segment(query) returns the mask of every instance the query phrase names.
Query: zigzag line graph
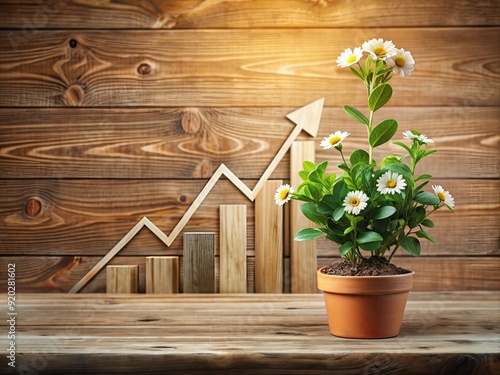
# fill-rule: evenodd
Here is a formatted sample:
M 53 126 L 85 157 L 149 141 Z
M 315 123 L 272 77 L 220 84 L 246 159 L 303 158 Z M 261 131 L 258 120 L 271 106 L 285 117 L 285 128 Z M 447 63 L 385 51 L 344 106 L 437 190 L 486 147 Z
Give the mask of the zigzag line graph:
M 324 101 L 323 97 L 286 115 L 286 117 L 296 125 L 260 178 L 252 190 L 231 171 L 228 167 L 223 164 L 220 165 L 180 220 L 168 236 L 148 219 L 144 217 L 81 279 L 81 280 L 70 289 L 68 293 L 76 293 L 82 289 L 116 254 L 145 226 L 149 228 L 168 248 L 181 232 L 220 178 L 224 176 L 234 184 L 249 200 L 253 202 L 260 191 L 288 150 L 301 132 L 303 130 L 313 137 L 317 137 Z

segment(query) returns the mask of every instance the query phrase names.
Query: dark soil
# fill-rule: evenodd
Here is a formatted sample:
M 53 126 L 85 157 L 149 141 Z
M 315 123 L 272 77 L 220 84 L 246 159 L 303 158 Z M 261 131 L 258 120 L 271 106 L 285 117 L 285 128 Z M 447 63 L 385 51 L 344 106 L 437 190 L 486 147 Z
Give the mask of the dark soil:
M 340 260 L 323 269 L 322 272 L 329 275 L 346 276 L 378 276 L 395 275 L 408 273 L 412 272 L 390 263 L 384 257 L 371 257 L 362 259 L 361 262 L 353 263 L 342 260 Z

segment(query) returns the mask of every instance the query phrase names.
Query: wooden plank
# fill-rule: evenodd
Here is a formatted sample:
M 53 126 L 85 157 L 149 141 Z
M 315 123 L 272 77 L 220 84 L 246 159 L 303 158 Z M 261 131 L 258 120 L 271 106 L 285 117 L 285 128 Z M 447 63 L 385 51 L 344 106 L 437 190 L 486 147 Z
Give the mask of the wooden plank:
M 414 270 L 415 274 L 413 291 L 475 291 L 488 290 L 492 291 L 500 289 L 500 259 L 496 257 L 477 257 L 458 256 L 454 257 L 395 257 L 395 264 Z M 0 266 L 15 263 L 18 270 L 16 277 L 16 291 L 23 293 L 65 293 L 93 267 L 100 258 L 83 256 L 76 257 L 70 256 L 20 256 L 0 256 Z M 139 293 L 145 293 L 145 258 L 147 254 L 141 256 L 118 256 L 111 260 L 110 264 L 118 265 L 137 264 L 139 268 Z M 82 289 L 81 294 L 92 293 L 104 293 L 106 289 L 105 271 L 101 271 Z M 253 257 L 247 257 L 247 291 L 254 292 L 255 262 Z M 7 292 L 7 274 L 0 276 L 0 292 Z M 330 264 L 335 258 L 318 257 L 318 267 Z M 183 283 L 183 259 L 180 257 L 180 282 Z M 218 269 L 218 257 L 216 257 L 216 286 L 219 282 Z M 289 274 L 285 274 L 286 279 L 290 279 Z M 283 262 L 288 262 L 289 258 L 285 258 Z
M 211 108 L 97 109 L 35 108 L 28 111 L 16 108 L 0 109 L 0 121 L 2 128 L 0 135 L 0 175 L 4 178 L 51 178 L 56 177 L 79 178 L 170 178 L 209 178 L 218 164 L 223 163 L 242 179 L 259 178 L 293 128 L 293 124 L 284 117 L 294 109 L 289 107 L 277 108 Z M 394 139 L 402 140 L 402 132 L 407 129 L 417 129 L 435 141 L 434 147 L 439 152 L 421 162 L 424 170 L 435 177 L 494 178 L 498 177 L 498 146 L 497 129 L 500 107 L 387 107 L 377 112 L 376 119 L 393 118 L 399 121 L 400 132 Z M 365 144 L 366 130 L 347 116 L 341 107 L 323 108 L 318 138 L 315 144 L 318 160 L 329 160 L 331 168 L 340 163 L 339 154 L 331 151 L 320 148 L 320 139 L 339 129 L 352 133 L 342 144 L 346 155 Z M 273 173 L 273 178 L 289 179 L 290 155 L 286 154 Z M 375 148 L 375 158 L 402 151 L 391 143 Z M 363 112 L 368 113 L 366 107 L 359 107 Z M 186 125 L 185 118 L 189 118 L 191 125 Z
M 283 289 L 283 207 L 276 205 L 274 201 L 274 193 L 278 187 L 282 184 L 282 180 L 271 180 L 266 183 L 255 201 L 255 293 L 281 293 Z
M 198 106 L 220 107 L 233 106 L 299 106 L 317 99 L 319 93 L 326 96 L 325 106 L 336 106 L 346 104 L 357 106 L 366 105 L 365 91 L 361 82 L 348 70 L 337 67 L 334 61 L 345 48 L 359 45 L 372 36 L 393 40 L 397 46 L 411 51 L 416 60 L 414 75 L 409 79 L 397 78 L 391 81 L 395 93 L 390 103 L 394 106 L 499 106 L 498 90 L 499 80 L 493 68 L 500 57 L 497 41 L 499 28 L 371 28 L 369 37 L 363 29 L 323 29 L 181 30 L 136 31 L 132 30 L 100 31 L 37 31 L 26 44 L 13 48 L 8 39 L 8 31 L 0 31 L 0 107 L 52 106 L 90 107 L 165 106 L 189 107 Z M 481 45 L 481 56 L 476 55 L 477 45 Z M 210 45 L 211 49 L 200 49 L 199 45 Z M 428 48 L 428 40 L 433 40 L 433 49 Z M 69 44 L 73 39 L 77 42 L 73 49 Z M 456 48 L 456 40 L 460 40 L 461 49 Z M 148 50 L 146 59 L 143 48 Z
M 23 324 L 18 326 L 17 347 L 17 365 L 33 370 L 33 364 L 45 364 L 43 371 L 61 375 L 75 362 L 87 364 L 78 368 L 80 373 L 106 373 L 111 369 L 126 373 L 153 373 L 158 367 L 177 374 L 189 372 L 254 374 L 258 372 L 283 374 L 304 373 L 320 374 L 333 367 L 338 374 L 387 372 L 393 374 L 438 374 L 461 371 L 494 374 L 500 369 L 498 360 L 500 336 L 495 328 L 500 322 L 498 311 L 500 301 L 498 291 L 480 295 L 440 293 L 419 294 L 414 301 L 415 292 L 410 294 L 401 333 L 396 339 L 379 341 L 375 355 L 372 340 L 345 340 L 332 337 L 328 332 L 322 294 L 294 295 L 172 295 L 157 297 L 149 295 L 86 295 L 53 295 L 25 294 L 19 304 L 20 311 L 24 311 Z M 0 325 L 6 328 L 8 320 L 1 320 Z M 6 306 L 0 306 L 0 312 L 6 313 Z
M 214 252 L 214 233 L 184 233 L 184 276 L 183 293 L 215 293 Z
M 34 180 L 28 181 L 4 180 L 0 196 L 0 224 L 2 228 L 0 232 L 0 253 L 27 254 L 104 255 L 120 241 L 145 214 L 159 228 L 166 233 L 170 233 L 204 186 L 205 181 L 175 180 L 166 181 L 158 180 L 142 180 L 139 185 L 136 180 Z M 221 180 L 216 185 L 184 229 L 190 231 L 202 230 L 218 233 L 218 224 L 214 219 L 218 216 L 219 206 L 224 203 L 247 204 L 248 200 L 229 181 Z M 119 254 L 126 255 L 182 255 L 182 242 L 179 238 L 169 248 L 147 229 L 142 229 Z M 28 216 L 25 211 L 26 205 L 33 198 L 41 202 L 41 212 L 35 217 Z M 249 218 L 254 216 L 253 204 L 248 209 Z M 249 229 L 249 234 L 253 235 L 253 225 Z M 249 243 L 253 252 L 253 238 Z
M 221 205 L 219 222 L 220 228 L 219 234 L 220 238 L 220 293 L 246 293 L 247 289 L 247 234 L 246 205 Z
M 0 135 L 0 175 L 5 178 L 35 177 L 126 178 L 183 178 L 187 179 L 210 178 L 219 164 L 224 163 L 240 178 L 253 179 L 260 177 L 295 126 L 285 117 L 293 108 L 277 108 L 262 110 L 239 108 L 186 108 L 166 109 L 162 108 L 148 109 L 95 109 L 89 108 L 77 110 L 37 108 L 33 112 L 16 109 L 0 109 L 0 121 L 2 128 Z M 278 173 L 284 175 L 289 172 L 285 164 L 279 165 Z
M 170 233 L 204 185 L 205 181 L 170 180 L 141 180 L 139 184 L 134 180 L 59 180 L 3 180 L 0 192 L 0 253 L 16 255 L 74 255 L 81 256 L 104 255 L 117 244 L 145 214 L 164 233 Z M 432 179 L 432 184 L 440 184 L 455 197 L 457 211 L 453 214 L 444 209 L 431 216 L 437 225 L 429 231 L 438 244 L 422 241 L 422 251 L 424 255 L 440 256 L 445 255 L 500 255 L 498 232 L 500 217 L 498 196 L 499 182 L 495 180 Z M 220 180 L 186 226 L 185 231 L 207 231 L 216 233 L 215 243 L 218 250 L 219 228 L 216 219 L 221 204 L 248 204 L 248 199 L 228 181 Z M 147 229 L 142 229 L 119 253 L 125 256 L 182 255 L 182 242 L 178 238 L 169 248 Z M 248 205 L 247 217 L 252 224 L 248 226 L 247 256 L 254 256 L 254 205 Z M 337 250 L 333 244 L 320 239 L 318 245 L 318 256 L 333 256 Z M 32 198 L 41 201 L 41 212 L 33 217 L 26 214 L 26 207 Z
M 227 28 L 270 28 L 293 27 L 297 28 L 360 27 L 380 27 L 384 25 L 407 27 L 420 26 L 493 26 L 500 24 L 498 4 L 494 1 L 490 1 L 475 3 L 464 0 L 454 1 L 452 6 L 447 2 L 437 2 L 433 0 L 411 1 L 401 1 L 389 8 L 378 0 L 365 0 L 362 7 L 355 7 L 349 0 L 327 1 L 285 0 L 240 0 L 236 2 L 208 2 L 200 0 L 157 1 L 153 3 L 133 3 L 97 2 L 91 0 L 42 2 L 7 0 L 0 5 L 0 25 L 5 28 L 16 28 L 15 34 L 9 37 L 21 43 L 34 32 L 44 28 L 59 29 L 100 29 L 105 24 L 107 28 L 118 29 L 153 29 L 164 28 L 168 29 Z
M 291 293 L 315 293 L 317 290 L 316 272 L 317 268 L 317 251 L 316 249 L 317 241 L 294 241 L 293 238 L 298 231 L 307 227 L 313 227 L 313 223 L 302 214 L 300 207 L 304 202 L 293 200 L 290 203 L 290 233 L 288 234 L 291 238 L 290 243 L 291 281 Z M 303 141 L 294 143 L 291 149 L 290 166 L 290 182 L 293 187 L 297 188 L 302 181 L 298 175 L 299 171 L 303 169 L 302 164 L 306 160 L 315 162 L 315 141 Z
M 167 256 L 161 257 L 156 256 L 152 257 L 146 257 L 146 293 L 156 294 L 175 293 L 179 293 L 179 257 L 175 256 Z
M 106 267 L 106 293 L 138 293 L 138 287 L 139 269 L 137 265 L 111 265 Z

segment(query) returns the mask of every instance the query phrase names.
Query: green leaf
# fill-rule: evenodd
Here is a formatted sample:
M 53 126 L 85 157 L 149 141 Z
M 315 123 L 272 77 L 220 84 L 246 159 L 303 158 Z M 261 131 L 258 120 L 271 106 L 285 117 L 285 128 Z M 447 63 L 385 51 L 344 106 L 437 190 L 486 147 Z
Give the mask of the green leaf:
M 321 203 L 317 206 L 317 212 L 323 215 L 328 216 L 333 215 L 333 209 L 329 206 L 327 204 Z
M 412 181 L 412 173 L 409 167 L 405 164 L 400 162 L 401 163 L 394 163 L 387 165 L 383 170 L 382 168 L 379 172 L 381 173 L 377 173 L 377 178 L 379 177 L 378 176 L 384 173 L 388 170 L 390 170 L 399 174 L 403 176 L 408 181 Z
M 354 165 L 358 163 L 364 163 L 368 164 L 369 162 L 369 155 L 366 151 L 361 149 L 356 149 L 358 150 L 355 150 L 351 153 L 350 158 L 351 165 Z
M 299 171 L 298 176 L 299 174 L 299 176 L 303 181 L 307 181 L 308 180 L 309 172 L 304 170 L 303 171 Z
M 432 176 L 429 174 L 421 174 L 423 175 L 419 175 L 416 179 L 415 177 L 415 182 L 416 182 L 422 179 L 430 179 Z
M 323 233 L 322 231 L 316 228 L 304 228 L 297 233 L 294 238 L 295 241 L 303 241 L 312 240 L 321 236 Z
M 338 206 L 338 202 L 333 195 L 329 194 L 328 194 L 324 196 L 322 200 L 322 203 L 327 205 L 333 209 L 334 209 Z
M 303 163 L 303 167 L 305 171 L 310 172 L 316 168 L 316 164 L 310 161 L 304 161 Z
M 368 103 L 370 110 L 374 112 L 384 106 L 390 99 L 392 95 L 392 87 L 388 84 L 381 84 L 373 90 L 370 96 L 369 95 Z
M 419 192 L 414 198 L 414 200 L 418 203 L 426 205 L 437 205 L 440 203 L 440 199 L 435 195 L 431 193 L 427 192 Z
M 352 226 L 344 230 L 343 234 L 346 235 L 351 232 L 356 228 Z
M 393 142 L 393 144 L 397 145 L 403 148 L 410 154 L 411 154 L 411 152 L 410 148 L 406 145 L 400 142 Z
M 392 206 L 384 206 L 379 208 L 374 217 L 374 219 L 382 219 L 390 217 L 390 216 L 396 212 L 396 208 Z
M 340 255 L 343 256 L 353 249 L 354 246 L 352 242 L 350 241 L 349 241 L 345 243 L 339 248 Z
M 312 171 L 309 174 L 309 180 L 313 182 L 319 183 L 323 183 L 324 174 L 326 170 L 328 163 L 329 162 L 325 161 L 320 164 Z
M 357 239 L 357 242 L 361 244 L 365 243 L 374 242 L 379 242 L 383 240 L 382 236 L 379 233 L 371 231 L 367 231 L 360 234 Z
M 401 162 L 400 157 L 399 157 L 395 155 L 386 155 L 382 160 L 380 166 L 380 168 L 384 168 L 388 165 Z
M 346 105 L 344 107 L 344 111 L 351 117 L 357 121 L 367 126 L 369 125 L 369 121 L 367 117 L 364 114 L 354 107 Z
M 335 198 L 337 203 L 342 204 L 343 200 L 349 191 L 348 187 L 344 180 L 340 180 L 334 185 L 333 190 L 333 195 Z
M 398 125 L 397 121 L 392 119 L 386 119 L 377 125 L 372 131 L 369 138 L 370 145 L 373 147 L 379 146 L 389 141 L 394 135 L 397 131 Z
M 364 80 L 362 73 L 363 72 L 360 72 L 355 69 L 351 66 L 349 67 L 352 73 L 356 76 L 363 80 Z
M 371 242 L 360 244 L 360 248 L 364 250 L 371 251 L 378 249 L 380 247 L 381 241 L 374 241 L 376 242 Z
M 342 206 L 338 207 L 334 210 L 332 217 L 334 221 L 339 221 L 343 216 L 345 212 L 344 207 Z
M 325 221 L 323 215 L 319 214 L 316 209 L 316 205 L 313 203 L 305 203 L 300 206 L 300 208 L 305 217 L 317 224 L 321 224 Z
M 421 248 L 419 240 L 417 239 L 418 238 L 405 236 L 401 239 L 400 243 L 403 248 L 409 253 L 415 257 L 420 256 Z
M 429 219 L 424 219 L 421 223 L 421 225 L 429 228 L 433 228 L 434 226 L 434 222 Z
M 423 230 L 420 230 L 414 233 L 418 236 L 417 237 L 426 239 L 433 243 L 435 243 L 435 241 L 428 233 Z

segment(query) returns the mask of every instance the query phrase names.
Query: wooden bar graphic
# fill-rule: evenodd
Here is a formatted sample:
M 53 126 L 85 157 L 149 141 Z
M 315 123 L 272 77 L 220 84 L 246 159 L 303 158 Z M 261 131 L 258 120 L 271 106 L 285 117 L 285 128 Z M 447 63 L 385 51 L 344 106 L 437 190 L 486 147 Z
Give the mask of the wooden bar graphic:
M 298 231 L 306 227 L 312 227 L 314 224 L 301 213 L 300 206 L 305 202 L 290 200 L 290 249 L 291 271 L 291 293 L 317 293 L 316 273 L 317 267 L 317 255 L 316 240 L 308 241 L 294 241 L 293 238 Z M 298 174 L 302 169 L 303 160 L 315 162 L 315 141 L 303 141 L 292 144 L 290 158 L 290 173 L 291 185 L 296 189 L 302 181 Z
M 111 265 L 106 267 L 106 289 L 107 293 L 138 293 L 139 267 L 136 265 Z
M 146 257 L 146 293 L 158 294 L 173 293 L 179 293 L 179 258 L 176 256 L 152 256 L 150 257 Z
M 282 293 L 283 289 L 283 207 L 275 204 L 274 197 L 275 192 L 282 183 L 282 180 L 271 180 L 266 182 L 262 190 L 256 198 L 255 205 L 255 293 Z
M 247 261 L 246 257 L 247 245 L 247 234 L 246 205 L 220 205 L 220 212 L 220 293 L 246 293 L 247 289 Z
M 215 293 L 215 287 L 214 242 L 215 233 L 195 233 L 184 233 L 183 254 L 184 271 L 183 286 L 184 293 Z

